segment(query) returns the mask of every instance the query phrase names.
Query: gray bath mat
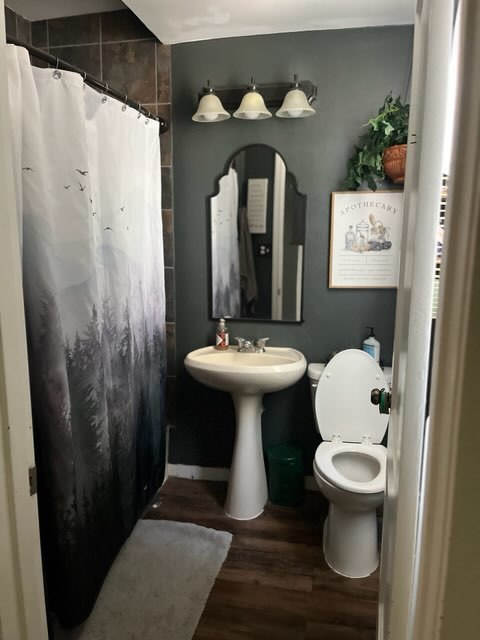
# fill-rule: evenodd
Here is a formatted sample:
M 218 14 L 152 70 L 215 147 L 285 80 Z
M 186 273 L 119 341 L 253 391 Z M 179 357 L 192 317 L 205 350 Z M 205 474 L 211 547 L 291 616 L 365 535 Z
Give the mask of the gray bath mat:
M 58 630 L 55 635 L 59 640 L 191 640 L 216 577 L 228 553 L 232 537 L 231 533 L 205 528 L 192 524 L 152 520 L 140 520 L 116 559 L 103 586 L 91 616 L 82 626 L 70 631 Z

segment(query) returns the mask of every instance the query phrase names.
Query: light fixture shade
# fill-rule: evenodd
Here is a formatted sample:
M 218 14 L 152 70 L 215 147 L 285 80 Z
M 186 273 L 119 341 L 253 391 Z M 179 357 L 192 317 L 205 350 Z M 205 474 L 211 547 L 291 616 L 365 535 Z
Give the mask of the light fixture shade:
M 276 116 L 282 118 L 301 118 L 310 116 L 316 113 L 315 109 L 310 105 L 304 91 L 296 87 L 290 90 L 286 95 L 280 109 L 276 112 Z
M 266 119 L 272 116 L 271 112 L 266 107 L 262 96 L 254 89 L 250 89 L 243 97 L 239 107 L 232 115 L 236 118 L 254 120 Z
M 210 123 L 222 121 L 230 118 L 230 114 L 225 110 L 219 98 L 212 92 L 205 95 L 200 99 L 196 113 L 192 117 L 192 121 L 203 123 Z

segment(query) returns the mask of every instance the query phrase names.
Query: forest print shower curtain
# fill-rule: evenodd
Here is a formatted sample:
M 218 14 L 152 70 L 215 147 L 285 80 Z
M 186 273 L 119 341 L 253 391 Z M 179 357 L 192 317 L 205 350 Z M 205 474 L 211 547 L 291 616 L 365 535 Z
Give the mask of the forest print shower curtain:
M 85 86 L 80 75 L 32 67 L 26 50 L 9 45 L 9 91 L 15 179 L 23 257 L 24 289 L 36 455 L 39 480 L 39 502 L 48 604 L 65 627 L 80 624 L 88 615 L 110 566 L 143 508 L 163 480 L 165 455 L 164 397 L 165 363 L 164 293 L 159 140 L 159 124 Z

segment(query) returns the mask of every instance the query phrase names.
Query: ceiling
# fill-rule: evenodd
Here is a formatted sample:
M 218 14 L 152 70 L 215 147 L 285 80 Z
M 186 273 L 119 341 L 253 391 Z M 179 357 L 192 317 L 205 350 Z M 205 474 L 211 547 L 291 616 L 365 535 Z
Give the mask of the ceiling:
M 248 2 L 236 0 L 217 0 L 213 2 L 194 0 L 123 0 L 160 40 L 166 44 L 240 36 L 300 31 L 391 25 L 412 24 L 414 20 L 416 0 L 249 0 Z
M 168 44 L 230 37 L 289 32 L 390 25 L 413 24 L 416 0 L 251 0 L 247 2 L 236 0 L 217 0 L 213 2 L 194 0 L 123 0 L 126 4 L 162 42 Z M 126 6 L 119 0 L 6 0 L 6 4 L 26 18 L 33 20 L 83 14 L 117 9 Z

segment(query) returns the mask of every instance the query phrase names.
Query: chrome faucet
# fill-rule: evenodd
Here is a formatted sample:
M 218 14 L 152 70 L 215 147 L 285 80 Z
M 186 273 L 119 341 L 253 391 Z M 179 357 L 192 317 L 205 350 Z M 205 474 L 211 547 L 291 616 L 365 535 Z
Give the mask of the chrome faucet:
M 263 337 L 265 338 L 259 338 L 254 341 L 254 346 L 256 354 L 257 353 L 261 353 L 266 351 L 266 343 L 271 338 L 267 337 Z
M 266 343 L 269 339 L 268 337 L 256 339 L 252 341 L 241 337 L 235 337 L 235 339 L 238 343 L 238 351 L 242 353 L 262 353 L 266 351 L 265 347 Z

